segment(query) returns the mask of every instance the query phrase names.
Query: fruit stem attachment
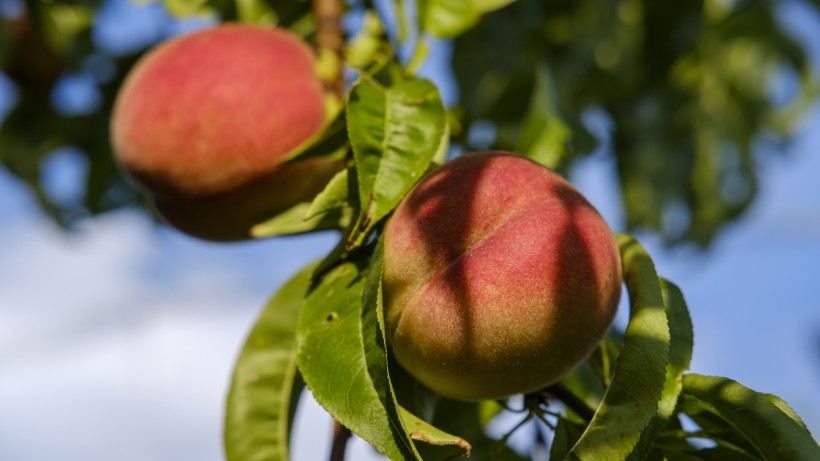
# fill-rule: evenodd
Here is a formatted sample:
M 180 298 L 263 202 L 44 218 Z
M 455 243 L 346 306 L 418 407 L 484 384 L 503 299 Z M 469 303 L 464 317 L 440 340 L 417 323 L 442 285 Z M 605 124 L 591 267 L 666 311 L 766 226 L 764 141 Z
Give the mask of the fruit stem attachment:
M 334 422 L 332 445 L 330 457 L 330 461 L 344 461 L 347 443 L 351 435 L 351 431 L 336 420 Z
M 318 72 L 326 91 L 332 93 L 341 99 L 344 91 L 343 54 L 344 39 L 340 23 L 342 12 L 341 0 L 312 0 L 313 12 L 316 25 L 316 44 L 319 66 Z
M 544 389 L 543 392 L 560 400 L 565 404 L 567 408 L 571 410 L 586 421 L 590 421 L 593 417 L 595 412 L 592 408 L 568 389 L 558 382 Z

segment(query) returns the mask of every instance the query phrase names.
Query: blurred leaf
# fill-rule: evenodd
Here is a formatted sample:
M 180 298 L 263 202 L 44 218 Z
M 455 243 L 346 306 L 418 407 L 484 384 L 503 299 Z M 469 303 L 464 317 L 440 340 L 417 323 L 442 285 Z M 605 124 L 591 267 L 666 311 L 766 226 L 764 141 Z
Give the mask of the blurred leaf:
M 162 0 L 165 7 L 170 14 L 177 17 L 202 16 L 211 16 L 215 12 L 209 4 L 208 0 Z
M 683 377 L 683 395 L 688 403 L 718 416 L 726 422 L 754 446 L 758 453 L 764 460 L 790 461 L 794 460 L 807 461 L 820 459 L 820 448 L 808 431 L 764 395 L 753 391 L 738 383 L 727 378 L 688 374 Z
M 483 427 L 485 427 L 499 414 L 505 409 L 498 401 L 492 400 L 485 400 L 478 403 L 479 424 Z
M 237 17 L 240 22 L 262 25 L 272 26 L 276 24 L 277 16 L 268 4 L 262 0 L 236 0 Z
M 796 122 L 792 108 L 805 112 L 807 100 L 817 97 L 806 63 L 806 49 L 792 38 L 786 22 L 778 19 L 774 2 L 744 2 L 722 5 L 719 19 L 710 12 L 719 3 L 685 0 L 669 4 L 631 0 L 608 2 L 601 0 L 520 0 L 507 7 L 482 16 L 477 25 L 454 39 L 453 69 L 460 91 L 462 137 L 457 138 L 467 152 L 479 148 L 466 136 L 475 123 L 491 123 L 497 132 L 490 149 L 527 151 L 532 148 L 536 133 L 545 136 L 541 152 L 561 153 L 559 163 L 549 156 L 546 162 L 564 172 L 582 156 L 590 153 L 598 141 L 608 141 L 606 154 L 615 158 L 629 230 L 648 229 L 660 233 L 668 244 L 690 241 L 706 247 L 724 225 L 738 218 L 751 204 L 757 193 L 760 135 L 780 143 L 788 138 Z M 545 67 L 555 90 L 550 112 L 560 123 L 544 123 L 544 113 L 534 117 L 535 102 L 542 81 L 538 73 Z M 797 76 L 794 101 L 776 101 L 771 97 L 772 80 L 782 75 Z M 594 120 L 600 139 L 596 141 L 589 132 Z M 564 146 L 565 152 L 556 151 L 554 146 Z
M 349 205 L 349 196 L 356 193 L 355 186 L 351 184 L 351 180 L 355 178 L 355 174 L 351 173 L 351 168 L 347 168 L 338 172 L 329 182 L 323 191 L 319 193 L 310 205 L 303 219 L 312 219 L 324 213 L 341 208 Z
M 346 121 L 343 112 L 338 111 L 329 115 L 325 125 L 320 131 L 288 155 L 287 161 L 300 161 L 308 158 L 319 157 L 340 157 L 346 149 L 348 143 Z
M 555 89 L 546 67 L 542 64 L 536 68 L 535 86 L 533 90 L 530 106 L 523 122 L 522 132 L 517 145 L 515 151 L 532 159 L 552 169 L 556 169 L 561 166 L 568 154 L 568 143 L 572 136 L 572 132 L 557 113 L 555 97 Z
M 298 329 L 298 364 L 305 381 L 319 404 L 341 423 L 391 459 L 420 459 L 402 424 L 389 382 L 385 344 L 376 319 L 375 307 L 372 303 L 374 282 L 378 287 L 378 277 L 376 282 L 365 280 L 366 275 L 353 262 L 344 262 L 326 273 L 306 299 Z M 374 267 L 382 268 L 378 256 L 374 262 Z M 367 284 L 368 296 L 362 299 Z
M 269 301 L 251 330 L 235 365 L 227 402 L 224 434 L 226 457 L 228 461 L 287 461 L 289 457 L 289 439 L 296 407 L 303 385 L 298 376 L 296 364 L 296 331 L 299 315 L 315 264 L 303 269 L 283 286 L 275 296 Z
M 585 426 L 562 417 L 559 417 L 558 422 L 555 428 L 554 435 L 550 449 L 549 457 L 549 461 L 561 461 L 567 458 L 570 450 L 577 442 L 585 430 Z
M 438 152 L 446 148 L 446 114 L 436 87 L 429 81 L 420 79 L 394 80 L 387 86 L 370 79 L 361 79 L 350 90 L 347 107 L 348 127 L 356 165 L 361 211 L 350 239 L 354 247 L 360 245 L 373 227 L 393 209 L 427 169 Z
M 649 449 L 638 444 L 645 432 L 652 430 L 651 424 L 658 412 L 658 402 L 662 396 L 671 339 L 668 316 L 652 260 L 640 244 L 629 236 L 622 235 L 618 237 L 624 271 L 624 280 L 629 291 L 630 301 L 630 320 L 625 333 L 624 345 L 615 368 L 613 378 L 598 409 L 581 437 L 570 452 L 570 457 L 584 459 L 601 459 L 624 460 L 630 455 L 641 459 Z
M 70 51 L 71 45 L 79 34 L 86 30 L 91 26 L 93 19 L 93 11 L 88 7 L 81 5 L 70 5 L 58 3 L 43 6 L 44 20 L 42 24 L 43 32 L 53 48 L 63 53 Z
M 347 63 L 355 69 L 363 70 L 375 62 L 380 62 L 393 55 L 391 46 L 387 38 L 386 32 L 378 14 L 372 11 L 365 12 L 362 25 L 358 32 L 353 36 L 345 50 L 345 55 Z
M 350 224 L 352 214 L 350 210 L 338 208 L 307 218 L 311 203 L 303 202 L 279 213 L 274 217 L 262 223 L 255 225 L 251 228 L 251 235 L 255 238 L 264 238 L 276 236 L 291 235 L 326 230 L 340 230 L 345 228 Z
M 439 38 L 448 38 L 456 36 L 475 25 L 483 14 L 498 9 L 511 3 L 516 0 L 419 0 L 419 16 L 421 24 L 423 30 Z

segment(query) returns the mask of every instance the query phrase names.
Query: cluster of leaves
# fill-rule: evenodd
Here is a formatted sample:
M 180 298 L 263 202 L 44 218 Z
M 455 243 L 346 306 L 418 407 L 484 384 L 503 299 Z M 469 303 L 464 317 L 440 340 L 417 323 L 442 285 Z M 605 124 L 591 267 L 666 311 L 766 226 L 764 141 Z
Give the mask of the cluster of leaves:
M 619 236 L 625 279 L 630 297 L 630 320 L 624 335 L 609 335 L 590 358 L 559 383 L 525 397 L 523 410 L 511 410 L 509 401 L 458 402 L 433 394 L 392 362 L 385 339 L 381 286 L 383 266 L 381 241 L 378 237 L 359 247 L 351 231 L 343 246 L 354 250 L 331 254 L 327 260 L 305 267 L 274 296 L 255 325 L 236 364 L 226 410 L 225 443 L 229 460 L 288 460 L 288 440 L 296 404 L 306 384 L 315 398 L 333 417 L 392 460 L 447 459 L 467 454 L 475 459 L 500 460 L 530 459 L 506 447 L 507 436 L 495 441 L 486 434 L 487 424 L 503 410 L 521 414 L 521 423 L 536 419 L 539 430 L 550 427 L 552 436 L 537 433 L 533 443 L 545 445 L 550 438 L 549 459 L 756 460 L 812 460 L 820 456 L 820 449 L 797 414 L 780 398 L 753 391 L 730 379 L 686 373 L 693 351 L 693 328 L 683 296 L 675 285 L 657 276 L 651 259 L 638 242 L 626 235 Z M 409 113 L 403 110 L 435 101 L 431 92 L 422 100 L 398 88 L 426 85 L 423 80 L 405 79 L 371 92 L 373 83 L 363 79 L 353 87 L 346 108 L 348 121 L 363 116 L 371 122 L 349 127 L 351 141 L 365 135 L 385 146 L 384 155 L 376 152 L 369 160 L 358 141 L 351 142 L 356 158 L 347 176 L 363 178 L 354 189 L 328 187 L 328 194 L 349 195 L 348 205 L 360 197 L 381 196 L 390 204 L 404 192 L 382 181 L 379 193 L 366 184 L 380 184 L 379 177 L 423 171 L 414 157 L 390 157 L 411 140 L 432 161 L 436 146 L 423 144 L 428 138 L 411 139 L 400 127 L 407 122 L 429 123 L 441 109 L 430 103 L 428 110 Z M 406 114 L 400 124 L 386 115 L 394 110 Z M 372 112 L 370 104 L 386 103 L 384 112 Z M 380 164 L 378 169 L 364 170 L 368 161 Z M 353 211 L 373 210 L 372 202 Z M 362 228 L 356 221 L 349 221 L 349 229 Z
M 739 215 L 754 198 L 757 187 L 754 154 L 761 141 L 782 141 L 790 130 L 794 108 L 817 93 L 811 83 L 805 51 L 786 32 L 773 13 L 775 1 L 730 2 L 685 0 L 671 4 L 637 0 L 528 0 L 483 17 L 478 25 L 454 41 L 453 69 L 461 91 L 463 134 L 476 122 L 492 122 L 497 132 L 489 146 L 528 153 L 561 170 L 596 146 L 583 121 L 592 108 L 607 117 L 611 133 L 610 150 L 616 159 L 628 229 L 645 228 L 660 231 L 669 242 L 688 240 L 706 246 L 723 224 Z M 775 73 L 796 77 L 801 95 L 796 98 L 790 108 L 771 96 L 772 78 Z M 469 137 L 461 141 L 472 149 Z
M 707 246 L 721 227 L 741 214 L 755 197 L 758 176 L 755 155 L 759 147 L 786 140 L 800 113 L 816 95 L 802 46 L 794 40 L 776 18 L 776 1 L 723 2 L 716 0 L 685 0 L 669 5 L 641 0 L 429 0 L 413 2 L 385 0 L 373 3 L 390 19 L 390 40 L 396 45 L 417 44 L 407 64 L 412 69 L 424 60 L 429 37 L 448 40 L 453 47 L 452 70 L 460 95 L 449 113 L 453 143 L 466 151 L 489 148 L 518 151 L 564 173 L 605 138 L 607 154 L 616 161 L 628 229 L 656 230 L 670 243 L 688 241 Z M 125 182 L 112 162 L 106 126 L 116 91 L 139 52 L 115 55 L 93 39 L 90 26 L 103 5 L 98 1 L 29 1 L 22 17 L 0 21 L 0 62 L 19 87 L 18 103 L 0 127 L 0 164 L 29 185 L 44 209 L 64 225 L 82 217 L 142 201 Z M 309 0 L 162 0 L 167 11 L 183 19 L 235 20 L 286 27 L 309 39 L 316 31 Z M 83 200 L 70 203 L 48 194 L 42 183 L 43 168 L 52 152 L 66 145 L 77 149 L 88 162 Z M 55 106 L 50 94 L 58 79 L 102 68 L 111 75 L 98 78 L 99 105 L 85 113 L 66 113 Z M 789 105 L 771 95 L 773 77 L 795 76 L 795 94 Z M 348 9 L 353 17 L 372 10 L 371 2 L 352 1 Z M 607 120 L 610 133 L 590 133 L 590 120 Z M 382 46 L 388 38 L 371 36 L 362 48 Z M 161 3 L 157 0 L 134 0 L 138 3 Z M 817 7 L 817 0 L 800 0 Z
M 403 2 L 381 2 L 396 15 L 395 28 L 386 27 L 371 5 L 355 5 L 364 20 L 357 34 L 349 40 L 344 59 L 359 75 L 346 94 L 340 112 L 317 139 L 294 157 L 345 155 L 350 162 L 310 205 L 301 205 L 254 228 L 259 237 L 332 229 L 341 230 L 340 243 L 326 258 L 302 270 L 274 296 L 254 326 L 236 364 L 226 410 L 225 443 L 228 460 L 288 460 L 289 435 L 299 396 L 306 386 L 331 416 L 393 460 L 443 459 L 468 454 L 477 459 L 518 460 L 527 458 L 487 435 L 486 426 L 502 412 L 512 412 L 539 429 L 534 444 L 549 451 L 549 459 L 820 460 L 820 449 L 799 417 L 778 397 L 757 393 L 729 379 L 686 373 L 693 345 L 692 325 L 682 296 L 674 285 L 658 277 L 647 253 L 632 237 L 619 236 L 631 316 L 624 335 L 611 334 L 590 358 L 559 383 L 524 398 L 524 409 L 512 410 L 510 401 L 458 402 L 433 394 L 393 363 L 385 339 L 381 289 L 382 259 L 381 226 L 415 182 L 444 159 L 450 146 L 511 148 L 547 165 L 562 169 L 595 145 L 581 118 L 591 107 L 600 107 L 612 119 L 614 144 L 631 225 L 658 227 L 663 208 L 676 200 L 691 206 L 693 220 L 686 237 L 704 242 L 744 202 L 724 197 L 723 184 L 739 172 L 750 173 L 751 141 L 767 124 L 775 109 L 765 95 L 765 83 L 741 78 L 748 69 L 729 44 L 746 47 L 781 63 L 781 58 L 803 72 L 802 50 L 780 31 L 767 3 L 703 15 L 707 2 L 682 2 L 664 7 L 641 1 L 431 0 L 417 2 L 415 21 L 407 19 Z M 92 212 L 119 206 L 131 200 L 113 192 L 120 182 L 108 154 L 106 127 L 113 93 L 135 56 L 116 58 L 116 76 L 101 85 L 105 99 L 98 112 L 79 116 L 63 115 L 50 106 L 46 89 L 21 90 L 21 100 L 0 130 L 2 163 L 40 191 L 39 169 L 45 155 L 60 145 L 75 145 L 92 159 L 85 207 Z M 168 9 L 182 15 L 210 15 L 280 25 L 308 37 L 314 33 L 308 1 L 168 2 Z M 460 103 L 448 112 L 435 85 L 413 75 L 426 50 L 421 41 L 404 65 L 392 51 L 397 43 L 429 36 L 454 38 L 454 74 L 460 86 Z M 29 18 L 55 18 L 59 7 L 92 13 L 94 2 L 37 3 L 27 1 Z M 75 66 L 94 48 L 87 26 L 77 27 L 69 46 L 76 46 Z M 469 135 L 474 125 L 488 120 L 496 138 L 486 146 L 474 146 Z M 63 211 L 40 192 L 42 201 L 60 217 Z M 741 161 L 720 160 L 723 153 L 737 151 Z M 757 19 L 746 25 L 743 15 L 759 10 Z M 687 171 L 682 182 L 670 172 Z M 718 212 L 698 210 L 718 205 Z
M 303 269 L 274 296 L 255 325 L 236 364 L 226 410 L 225 443 L 228 460 L 288 460 L 288 441 L 297 401 L 305 387 L 334 418 L 392 460 L 448 459 L 468 455 L 475 459 L 500 460 L 530 459 L 506 446 L 508 435 L 497 440 L 487 435 L 486 426 L 503 412 L 520 415 L 521 424 L 535 420 L 534 445 L 547 450 L 549 459 L 758 460 L 810 460 L 820 456 L 820 449 L 803 423 L 786 403 L 774 396 L 759 394 L 729 379 L 687 373 L 693 346 L 693 329 L 684 299 L 677 287 L 657 275 L 648 253 L 632 238 L 623 234 L 619 240 L 631 310 L 626 332 L 608 336 L 590 358 L 559 383 L 525 397 L 523 409 L 513 410 L 511 401 L 457 402 L 432 393 L 392 361 L 385 335 L 381 287 L 383 264 L 381 226 L 400 200 L 428 169 L 443 161 L 449 140 L 448 115 L 435 85 L 412 75 L 382 42 L 384 30 L 375 16 L 369 16 L 360 32 L 351 42 L 347 60 L 354 60 L 360 75 L 346 94 L 343 111 L 314 143 L 296 156 L 349 154 L 349 167 L 337 175 L 311 205 L 302 205 L 255 228 L 259 237 L 335 228 L 343 233 L 338 247 L 326 258 Z

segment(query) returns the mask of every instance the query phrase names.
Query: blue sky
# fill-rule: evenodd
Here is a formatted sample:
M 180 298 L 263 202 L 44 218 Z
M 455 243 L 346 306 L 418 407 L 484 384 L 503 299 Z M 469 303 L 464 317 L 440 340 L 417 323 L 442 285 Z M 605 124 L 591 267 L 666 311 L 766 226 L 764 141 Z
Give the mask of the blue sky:
M 11 461 L 62 460 L 66 461 L 199 459 L 205 461 L 222 459 L 220 436 L 223 400 L 233 361 L 250 325 L 271 292 L 304 264 L 325 254 L 333 244 L 333 234 L 226 245 L 202 243 L 153 224 L 143 213 L 125 209 L 84 222 L 75 233 L 64 234 L 39 212 L 23 184 L 0 170 L 0 402 L 0 459 Z M 820 430 L 820 311 L 817 291 L 820 275 L 820 106 L 815 106 L 786 155 L 762 157 L 760 197 L 744 218 L 724 231 L 707 254 L 665 250 L 652 235 L 638 235 L 654 257 L 659 273 L 681 285 L 694 318 L 696 341 L 692 371 L 732 377 L 757 390 L 781 395 L 799 411 L 816 435 Z M 623 228 L 613 163 L 599 153 L 576 167 L 570 177 L 617 230 Z M 325 458 L 331 422 L 307 399 L 297 427 L 294 457 L 296 461 Z M 54 160 L 47 175 L 56 194 L 69 193 L 82 169 L 68 152 Z M 785 8 L 797 34 L 808 34 L 814 22 Z M 370 449 L 356 441 L 349 459 L 366 459 Z M 129 43 L 101 25 L 98 31 L 113 43 Z M 119 27 L 120 33 L 146 34 L 139 24 Z M 164 22 L 155 34 L 177 32 Z M 0 107 L 10 99 L 0 83 Z M 621 309 L 617 322 L 624 324 L 626 309 Z M 815 62 L 820 62 L 817 45 L 812 47 Z M 432 64 L 431 75 L 441 77 Z

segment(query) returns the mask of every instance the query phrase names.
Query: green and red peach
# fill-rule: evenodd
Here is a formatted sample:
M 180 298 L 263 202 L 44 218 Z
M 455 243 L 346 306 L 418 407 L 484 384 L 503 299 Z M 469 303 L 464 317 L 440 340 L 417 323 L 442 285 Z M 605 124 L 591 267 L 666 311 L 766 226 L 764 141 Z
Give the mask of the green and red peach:
M 189 234 L 212 240 L 238 240 L 250 238 L 250 226 L 300 202 L 311 200 L 342 165 L 325 159 L 284 164 L 295 150 L 310 140 L 320 131 L 326 120 L 323 90 L 316 73 L 313 52 L 300 39 L 283 30 L 244 25 L 223 25 L 169 40 L 151 51 L 138 62 L 125 81 L 117 98 L 111 122 L 112 142 L 118 161 L 128 175 L 150 194 L 160 215 L 168 222 Z
M 557 381 L 589 355 L 611 325 L 620 295 L 622 279 L 619 251 L 613 234 L 601 216 L 575 188 L 556 173 L 528 159 L 510 153 L 492 152 L 461 156 L 424 178 L 403 200 L 385 229 L 384 297 L 386 326 L 389 343 L 398 362 L 422 383 L 444 396 L 469 400 L 501 398 L 512 394 L 534 392 Z

